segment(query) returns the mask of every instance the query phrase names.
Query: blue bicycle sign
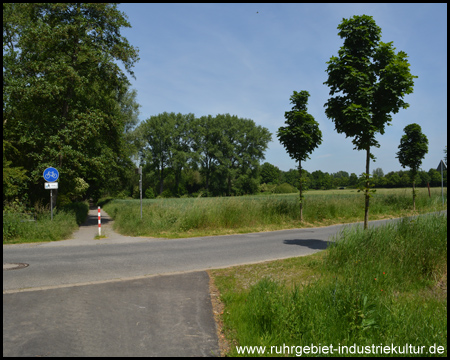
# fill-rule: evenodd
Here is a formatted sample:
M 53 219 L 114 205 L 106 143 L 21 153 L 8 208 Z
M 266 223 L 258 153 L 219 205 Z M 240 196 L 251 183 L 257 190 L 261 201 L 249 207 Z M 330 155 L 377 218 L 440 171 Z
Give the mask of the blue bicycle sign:
M 49 167 L 44 170 L 43 175 L 44 179 L 49 182 L 53 182 L 57 180 L 59 177 L 59 173 L 56 169 L 52 167 Z

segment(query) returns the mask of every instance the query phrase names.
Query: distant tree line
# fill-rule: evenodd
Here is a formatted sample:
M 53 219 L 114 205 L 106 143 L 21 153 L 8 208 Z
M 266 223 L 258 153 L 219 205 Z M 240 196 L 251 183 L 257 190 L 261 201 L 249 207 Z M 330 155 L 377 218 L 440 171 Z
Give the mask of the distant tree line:
M 366 179 L 353 173 L 350 174 L 345 171 L 339 171 L 335 173 L 330 173 L 319 170 L 310 173 L 303 169 L 301 174 L 304 181 L 304 187 L 307 189 L 323 190 L 332 189 L 343 187 L 357 187 Z M 392 171 L 384 175 L 382 168 L 377 168 L 372 171 L 371 183 L 377 188 L 390 188 L 409 187 L 412 183 L 412 171 Z M 277 167 L 267 162 L 261 166 L 260 179 L 260 184 L 277 184 L 288 183 L 294 187 L 298 187 L 299 176 L 298 175 L 298 170 L 291 169 L 286 172 L 282 171 Z M 432 168 L 428 171 L 418 170 L 415 179 L 416 186 L 425 188 L 428 184 L 432 187 L 441 186 L 441 174 L 437 170 Z M 447 171 L 444 171 L 444 186 L 447 186 Z

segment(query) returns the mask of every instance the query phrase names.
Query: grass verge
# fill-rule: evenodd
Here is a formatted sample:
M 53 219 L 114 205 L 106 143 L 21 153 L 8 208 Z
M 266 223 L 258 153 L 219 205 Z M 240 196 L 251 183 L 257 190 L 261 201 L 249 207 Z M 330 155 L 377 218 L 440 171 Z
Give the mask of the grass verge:
M 422 356 L 437 356 L 426 352 L 433 345 L 446 347 L 442 357 L 447 355 L 447 217 L 431 215 L 411 220 L 405 219 L 395 224 L 367 230 L 354 230 L 341 233 L 336 239 L 335 244 L 324 251 L 310 256 L 218 270 L 209 271 L 214 283 L 218 290 L 223 308 L 219 313 L 219 321 L 224 325 L 222 334 L 229 342 L 227 356 L 258 356 L 258 354 L 240 354 L 235 346 L 264 346 L 268 349 L 275 345 L 279 351 L 285 345 L 289 347 L 303 345 L 342 346 L 403 345 L 425 346 Z M 296 354 L 287 354 L 285 348 L 284 352 L 265 354 L 265 356 L 283 356 Z M 368 353 L 363 356 L 377 356 L 377 354 Z
M 142 211 L 144 217 L 140 218 L 140 200 L 112 200 L 105 204 L 104 209 L 114 220 L 114 229 L 123 235 L 174 238 L 257 232 L 304 227 L 315 227 L 362 221 L 364 216 L 364 205 L 363 196 L 354 190 L 347 191 L 325 193 L 309 191 L 304 199 L 304 220 L 300 223 L 298 195 L 249 196 L 225 198 L 192 198 L 143 200 Z M 416 200 L 417 211 L 413 213 L 411 191 L 407 189 L 391 189 L 391 191 L 383 191 L 373 197 L 370 202 L 370 220 L 400 217 L 446 209 L 443 205 L 437 190 L 433 189 L 432 198 L 428 197 L 426 189 L 420 190 Z
M 8 244 L 55 241 L 69 238 L 72 234 L 86 219 L 89 208 L 88 204 L 84 202 L 73 203 L 62 208 L 54 210 L 53 221 L 51 218 L 51 213 L 47 210 L 41 210 L 34 216 L 32 216 L 17 212 L 3 212 L 3 244 Z

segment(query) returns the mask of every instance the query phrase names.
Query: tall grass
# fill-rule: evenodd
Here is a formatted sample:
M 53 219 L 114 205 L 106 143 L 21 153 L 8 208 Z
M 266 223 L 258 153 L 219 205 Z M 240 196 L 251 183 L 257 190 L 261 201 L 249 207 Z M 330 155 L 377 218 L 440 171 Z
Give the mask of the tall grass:
M 442 216 L 424 216 L 412 221 L 406 220 L 385 227 L 346 231 L 337 237 L 336 245 L 326 250 L 322 261 L 310 262 L 321 276 L 319 280 L 312 283 L 288 287 L 274 277 L 262 279 L 248 290 L 235 290 L 227 285 L 231 276 L 220 276 L 220 269 L 214 274 L 225 306 L 223 318 L 226 332 L 234 344 L 242 346 L 269 346 L 327 345 L 391 345 L 402 346 L 406 344 L 428 347 L 435 344 L 447 347 L 447 306 L 446 285 L 447 251 L 447 218 Z M 233 347 L 229 355 L 238 355 Z M 445 282 L 445 292 L 440 288 Z
M 363 197 L 356 193 L 343 192 L 338 194 L 322 195 L 307 194 L 304 201 L 304 222 L 300 222 L 299 202 L 298 195 L 247 196 L 243 197 L 219 198 L 205 198 L 159 199 L 143 201 L 143 217 L 141 221 L 139 200 L 113 200 L 104 205 L 104 209 L 115 221 L 115 230 L 125 235 L 138 236 L 162 236 L 167 237 L 194 236 L 259 231 L 265 231 L 289 228 L 315 226 L 362 221 L 364 212 L 364 206 Z M 386 217 L 400 217 L 405 215 L 412 214 L 412 201 L 409 191 L 397 191 L 376 195 L 371 199 L 370 210 L 370 220 Z M 429 198 L 424 192 L 417 197 L 416 208 L 423 212 L 441 210 L 442 206 L 437 195 Z
M 54 210 L 53 220 L 51 220 L 51 214 L 48 209 L 40 208 L 32 215 L 19 212 L 3 212 L 3 244 L 9 244 L 25 242 L 37 242 L 63 240 L 70 237 L 71 235 L 86 218 L 88 213 L 88 204 L 83 202 L 77 202 L 58 209 Z
M 244 231 L 251 228 L 257 228 L 266 224 L 281 224 L 299 219 L 298 205 L 293 198 L 267 198 L 262 198 L 213 198 L 185 199 L 168 199 L 148 200 L 143 202 L 143 220 L 140 219 L 140 212 L 139 201 L 127 200 L 115 200 L 105 205 L 104 210 L 115 219 L 116 229 L 123 234 L 136 236 L 145 235 L 151 236 L 160 235 L 175 236 L 181 233 L 197 233 L 201 231 L 222 231 L 226 229 L 240 229 Z

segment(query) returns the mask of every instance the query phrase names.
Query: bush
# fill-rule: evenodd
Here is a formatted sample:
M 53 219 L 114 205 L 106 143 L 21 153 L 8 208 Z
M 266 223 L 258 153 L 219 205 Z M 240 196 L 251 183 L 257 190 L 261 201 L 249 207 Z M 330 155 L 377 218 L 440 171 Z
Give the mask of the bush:
M 152 188 L 150 186 L 145 192 L 145 197 L 148 199 L 155 199 L 155 197 L 156 197 L 154 192 Z
M 276 194 L 283 194 L 294 193 L 298 192 L 298 189 L 297 189 L 293 186 L 287 183 L 282 183 L 284 184 L 277 185 L 273 191 Z
M 62 240 L 68 238 L 77 227 L 86 220 L 89 207 L 86 202 L 75 202 L 62 207 L 58 207 L 54 211 L 53 221 L 51 217 L 50 211 L 42 211 L 42 209 L 36 209 L 35 215 L 29 213 L 19 212 L 3 212 L 3 243 L 47 241 Z
M 160 198 L 169 198 L 173 197 L 173 194 L 171 190 L 169 189 L 165 189 L 167 190 L 164 190 L 161 194 L 156 197 Z

